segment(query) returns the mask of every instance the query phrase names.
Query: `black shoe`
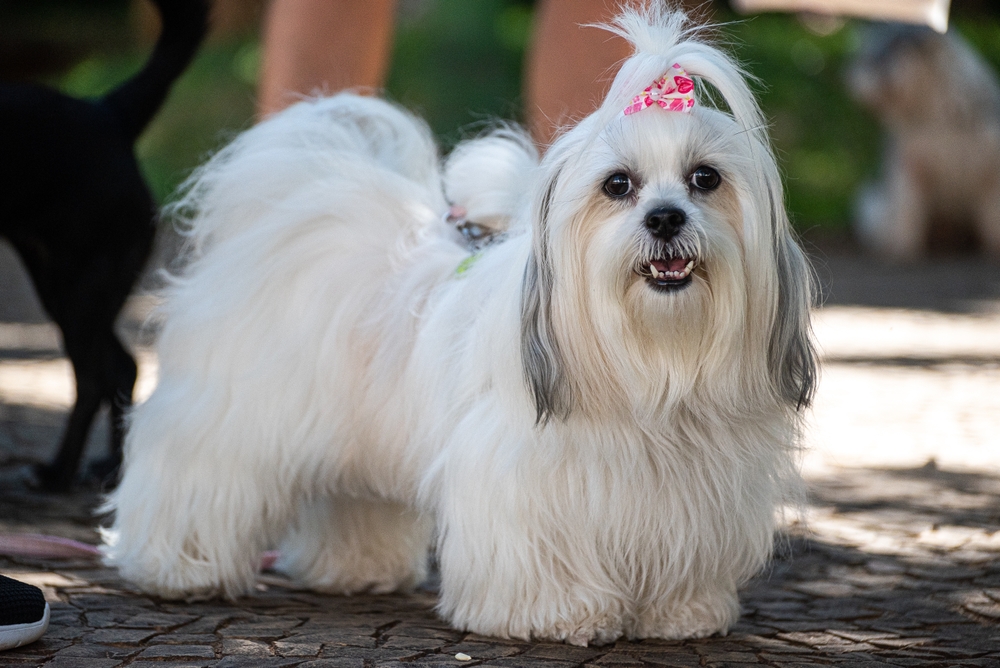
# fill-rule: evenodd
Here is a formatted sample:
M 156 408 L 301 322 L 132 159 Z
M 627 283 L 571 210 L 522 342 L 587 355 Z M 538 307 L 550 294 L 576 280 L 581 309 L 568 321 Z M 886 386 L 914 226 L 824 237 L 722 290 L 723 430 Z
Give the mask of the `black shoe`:
M 50 609 L 40 589 L 34 586 L 0 575 L 0 651 L 14 648 L 34 642 L 42 636 L 49 625 Z

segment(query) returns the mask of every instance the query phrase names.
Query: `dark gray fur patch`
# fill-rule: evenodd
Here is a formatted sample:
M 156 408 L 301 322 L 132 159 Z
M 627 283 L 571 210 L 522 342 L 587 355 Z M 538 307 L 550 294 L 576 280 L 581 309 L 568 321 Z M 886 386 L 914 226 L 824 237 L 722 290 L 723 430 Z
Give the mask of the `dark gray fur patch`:
M 543 425 L 553 416 L 562 419 L 567 418 L 572 406 L 565 377 L 565 367 L 552 324 L 551 301 L 555 279 L 549 256 L 547 238 L 547 222 L 552 198 L 558 176 L 558 171 L 552 178 L 546 188 L 540 204 L 536 228 L 534 232 L 534 247 L 526 265 L 522 286 L 521 311 L 521 341 L 522 363 L 526 381 L 535 401 L 536 411 L 536 424 Z
M 810 335 L 809 310 L 814 298 L 813 280 L 808 262 L 801 250 L 788 232 L 774 225 L 776 259 L 778 274 L 778 299 L 777 310 L 772 327 L 768 353 L 771 375 L 781 396 L 798 409 L 810 405 L 815 389 L 817 377 L 816 355 Z M 772 211 L 777 212 L 772 198 Z

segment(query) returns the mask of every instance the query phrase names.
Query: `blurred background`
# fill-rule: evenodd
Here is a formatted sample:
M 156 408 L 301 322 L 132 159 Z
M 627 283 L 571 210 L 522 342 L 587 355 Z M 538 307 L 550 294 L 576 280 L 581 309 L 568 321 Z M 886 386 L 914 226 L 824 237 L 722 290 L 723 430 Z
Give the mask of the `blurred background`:
M 796 227 L 812 238 L 847 237 L 856 187 L 878 171 L 881 135 L 876 121 L 848 97 L 843 80 L 845 65 L 858 41 L 855 22 L 826 17 L 767 14 L 748 17 L 735 14 L 724 0 L 706 3 L 717 21 L 727 22 L 722 34 L 748 69 L 764 83 L 759 91 L 786 179 L 789 206 Z M 389 96 L 427 118 L 446 149 L 494 118 L 521 120 L 523 63 L 535 6 L 530 0 L 402 0 L 387 91 Z M 158 34 L 158 16 L 147 0 L 0 0 L 0 80 L 40 80 L 74 96 L 97 96 L 138 70 Z M 260 24 L 267 0 L 216 0 L 213 33 L 137 147 L 142 165 L 157 198 L 162 202 L 206 155 L 254 120 L 256 86 L 260 67 Z M 1000 21 L 987 0 L 953 0 L 952 24 L 994 68 L 1000 72 Z

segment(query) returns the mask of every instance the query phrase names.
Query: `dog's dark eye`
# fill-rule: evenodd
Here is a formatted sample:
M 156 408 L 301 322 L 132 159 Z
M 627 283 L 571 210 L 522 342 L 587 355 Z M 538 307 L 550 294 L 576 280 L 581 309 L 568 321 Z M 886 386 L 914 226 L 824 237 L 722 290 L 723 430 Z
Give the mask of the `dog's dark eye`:
M 698 189 L 707 191 L 715 189 L 719 184 L 721 180 L 719 173 L 713 168 L 706 166 L 700 166 L 690 175 L 690 181 L 691 185 Z
M 608 196 L 616 199 L 624 197 L 631 193 L 632 189 L 632 184 L 627 174 L 621 173 L 615 173 L 604 182 L 603 189 Z

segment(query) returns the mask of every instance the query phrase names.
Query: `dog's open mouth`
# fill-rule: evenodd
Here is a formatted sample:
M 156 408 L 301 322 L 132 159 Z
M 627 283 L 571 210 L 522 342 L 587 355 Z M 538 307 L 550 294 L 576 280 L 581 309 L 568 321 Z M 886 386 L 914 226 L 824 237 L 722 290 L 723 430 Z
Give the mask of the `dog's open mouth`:
M 691 283 L 691 275 L 697 265 L 697 257 L 677 256 L 651 259 L 636 269 L 636 273 L 645 278 L 652 287 L 662 290 L 673 290 L 685 287 Z

